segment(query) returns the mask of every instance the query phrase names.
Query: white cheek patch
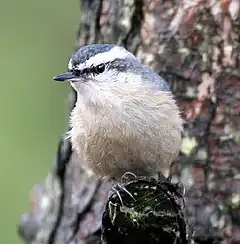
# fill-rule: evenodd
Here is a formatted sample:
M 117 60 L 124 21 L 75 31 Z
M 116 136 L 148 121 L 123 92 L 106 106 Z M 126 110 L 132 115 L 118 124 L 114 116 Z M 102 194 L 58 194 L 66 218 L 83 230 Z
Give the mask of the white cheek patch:
M 116 59 L 123 59 L 127 57 L 128 56 L 135 57 L 134 55 L 129 52 L 124 48 L 119 46 L 117 46 L 108 51 L 109 52 L 100 53 L 90 58 L 84 63 L 78 65 L 78 69 L 81 70 L 85 68 L 89 67 L 92 65 L 96 66 L 102 63 L 110 62 Z

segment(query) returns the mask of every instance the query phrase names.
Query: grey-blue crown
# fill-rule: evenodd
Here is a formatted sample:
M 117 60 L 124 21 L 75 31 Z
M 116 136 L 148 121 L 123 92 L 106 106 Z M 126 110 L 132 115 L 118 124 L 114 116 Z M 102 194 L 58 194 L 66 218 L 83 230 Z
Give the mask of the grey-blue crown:
M 89 59 L 97 54 L 107 52 L 111 50 L 111 49 L 117 45 L 114 44 L 89 44 L 91 45 L 84 46 L 79 48 L 72 56 L 72 64 L 73 66 L 77 66 L 78 64 L 83 63 Z

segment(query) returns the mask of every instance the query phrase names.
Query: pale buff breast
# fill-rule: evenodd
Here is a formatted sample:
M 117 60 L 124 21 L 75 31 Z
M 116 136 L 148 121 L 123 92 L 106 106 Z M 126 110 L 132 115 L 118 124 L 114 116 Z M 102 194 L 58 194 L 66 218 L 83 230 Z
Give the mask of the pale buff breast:
M 149 90 L 144 90 L 132 99 L 123 99 L 124 102 L 119 106 L 106 106 L 95 108 L 78 103 L 73 112 L 71 118 L 72 129 L 70 134 L 73 147 L 83 159 L 91 170 L 100 177 L 120 178 L 126 172 L 131 172 L 137 175 L 154 175 L 158 172 L 163 172 L 168 169 L 173 160 L 176 158 L 179 152 L 181 141 L 182 121 L 180 117 L 178 108 L 173 97 L 163 92 L 156 92 L 150 91 L 152 95 L 146 94 Z M 121 95 L 118 88 L 118 97 L 122 99 Z M 126 90 L 123 95 L 126 98 Z

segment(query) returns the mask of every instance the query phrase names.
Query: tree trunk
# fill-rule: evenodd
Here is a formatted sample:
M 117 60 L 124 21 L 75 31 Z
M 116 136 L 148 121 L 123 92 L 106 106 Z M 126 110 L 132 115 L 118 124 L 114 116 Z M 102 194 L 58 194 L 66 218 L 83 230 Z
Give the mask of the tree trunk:
M 193 240 L 198 243 L 240 243 L 240 104 L 240 0 L 214 0 L 210 1 L 196 0 L 189 1 L 185 0 L 174 1 L 162 0 L 81 0 L 81 21 L 78 33 L 77 45 L 96 43 L 116 43 L 124 46 L 168 81 L 182 111 L 182 115 L 185 120 L 185 127 L 180 157 L 172 166 L 172 181 L 181 181 L 186 189 L 185 200 L 189 228 L 194 230 Z M 80 167 L 81 163 L 74 153 L 68 141 L 60 141 L 53 169 L 45 181 L 34 187 L 31 197 L 33 204 L 32 211 L 24 214 L 21 219 L 19 233 L 27 243 L 49 243 L 53 244 L 70 243 L 100 243 L 102 217 L 109 191 L 113 186 L 109 183 L 104 184 L 92 176 L 87 175 Z M 70 111 L 74 105 L 76 95 L 73 90 L 70 99 Z

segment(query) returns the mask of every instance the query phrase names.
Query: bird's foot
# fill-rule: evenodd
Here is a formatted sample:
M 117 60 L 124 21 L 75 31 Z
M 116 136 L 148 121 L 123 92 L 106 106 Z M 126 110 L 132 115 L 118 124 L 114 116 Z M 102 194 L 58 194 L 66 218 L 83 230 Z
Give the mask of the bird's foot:
M 129 172 L 125 172 L 121 177 L 120 179 L 123 181 L 129 181 L 131 177 L 133 178 L 137 178 L 137 175 L 133 174 L 135 173 Z

